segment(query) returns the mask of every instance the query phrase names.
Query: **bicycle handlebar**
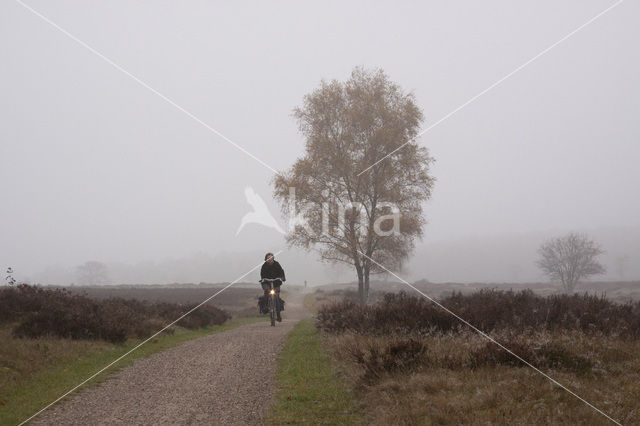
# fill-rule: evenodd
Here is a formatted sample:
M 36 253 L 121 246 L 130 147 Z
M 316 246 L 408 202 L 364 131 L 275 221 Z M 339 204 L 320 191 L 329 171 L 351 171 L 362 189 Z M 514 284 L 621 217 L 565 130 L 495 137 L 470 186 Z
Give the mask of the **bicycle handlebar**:
M 266 278 L 262 278 L 262 279 L 258 281 L 260 282 L 265 281 L 285 281 L 281 278 L 276 278 L 270 279 Z

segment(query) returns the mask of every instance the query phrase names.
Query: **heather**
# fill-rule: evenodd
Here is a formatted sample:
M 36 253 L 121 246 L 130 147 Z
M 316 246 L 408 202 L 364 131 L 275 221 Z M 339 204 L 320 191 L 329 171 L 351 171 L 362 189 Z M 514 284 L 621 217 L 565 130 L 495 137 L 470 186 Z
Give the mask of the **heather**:
M 81 294 L 74 294 L 63 288 L 46 288 L 23 284 L 0 289 L 0 322 L 13 324 L 13 335 L 17 337 L 33 338 L 47 336 L 75 339 L 104 340 L 114 343 L 124 342 L 127 338 L 144 338 L 161 329 L 192 309 L 196 305 L 161 302 L 153 303 L 146 301 L 118 298 L 111 298 L 97 301 Z M 176 324 L 183 328 L 195 329 L 224 323 L 230 317 L 227 313 L 213 306 L 203 305 Z

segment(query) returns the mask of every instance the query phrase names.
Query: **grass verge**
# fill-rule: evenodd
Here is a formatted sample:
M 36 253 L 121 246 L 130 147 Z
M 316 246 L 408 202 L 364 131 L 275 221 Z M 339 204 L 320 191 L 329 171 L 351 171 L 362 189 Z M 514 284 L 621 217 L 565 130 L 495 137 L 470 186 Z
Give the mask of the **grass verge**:
M 68 339 L 15 339 L 15 344 L 20 348 L 12 355 L 23 357 L 26 363 L 30 359 L 41 359 L 33 351 L 57 352 L 61 354 L 40 369 L 4 382 L 3 388 L 0 392 L 0 424 L 5 425 L 19 424 L 69 390 L 136 346 L 140 341 L 129 341 L 124 344 L 111 344 L 103 342 L 72 341 Z M 231 320 L 222 325 L 208 327 L 197 330 L 189 330 L 178 327 L 173 334 L 162 334 L 138 349 L 105 371 L 81 388 L 95 385 L 103 381 L 116 371 L 131 364 L 136 360 L 179 345 L 189 340 L 259 321 L 265 320 L 264 318 L 242 318 Z M 1 373 L 10 374 L 11 367 L 2 367 Z M 7 362 L 17 360 L 2 360 L 3 364 Z
M 355 400 L 337 374 L 330 357 L 325 348 L 312 319 L 306 319 L 299 322 L 290 333 L 284 348 L 278 360 L 277 377 L 278 391 L 276 395 L 276 402 L 267 420 L 270 424 L 355 424 L 359 417 Z

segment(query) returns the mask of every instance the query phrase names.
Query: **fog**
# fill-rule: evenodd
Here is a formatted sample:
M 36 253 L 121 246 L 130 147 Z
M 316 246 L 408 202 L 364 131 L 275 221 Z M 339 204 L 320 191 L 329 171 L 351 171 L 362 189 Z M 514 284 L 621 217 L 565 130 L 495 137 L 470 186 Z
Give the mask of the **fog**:
M 17 279 L 45 283 L 73 283 L 75 266 L 92 259 L 108 264 L 111 283 L 213 282 L 234 280 L 259 263 L 266 251 L 277 252 L 291 282 L 321 283 L 356 279 L 351 269 L 327 266 L 298 248 L 287 248 L 281 232 L 249 223 L 236 235 L 243 216 L 252 210 L 245 197 L 246 186 L 260 195 L 284 229 L 285 221 L 271 195 L 272 170 L 287 170 L 302 153 L 305 145 L 290 112 L 324 79 L 347 80 L 353 67 L 381 68 L 405 90 L 413 92 L 425 116 L 424 129 L 483 93 L 418 139 L 436 159 L 432 172 L 437 180 L 426 210 L 428 225 L 402 276 L 440 281 L 543 281 L 534 264 L 540 242 L 570 231 L 586 232 L 603 245 L 608 272 L 602 279 L 640 279 L 640 125 L 639 3 L 624 1 L 488 91 L 483 91 L 606 9 L 613 1 L 531 2 L 319 2 L 313 5 L 299 2 L 50 2 L 32 0 L 25 3 L 60 28 L 53 26 L 15 0 L 0 3 L 0 195 L 0 268 L 12 267 Z

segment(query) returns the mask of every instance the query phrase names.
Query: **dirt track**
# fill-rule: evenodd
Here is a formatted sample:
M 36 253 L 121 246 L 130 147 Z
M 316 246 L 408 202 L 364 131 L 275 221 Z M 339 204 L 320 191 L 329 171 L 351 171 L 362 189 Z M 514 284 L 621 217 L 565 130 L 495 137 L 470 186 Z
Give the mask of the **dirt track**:
M 282 346 L 285 337 L 296 322 L 308 314 L 302 305 L 303 294 L 289 294 L 283 321 L 272 328 L 267 321 L 240 327 L 221 333 L 200 338 L 141 360 L 115 374 L 112 378 L 95 387 L 86 389 L 70 399 L 50 408 L 34 420 L 32 424 L 75 424 L 80 425 L 113 424 L 141 425 L 158 424 L 260 424 L 273 399 L 275 358 Z

